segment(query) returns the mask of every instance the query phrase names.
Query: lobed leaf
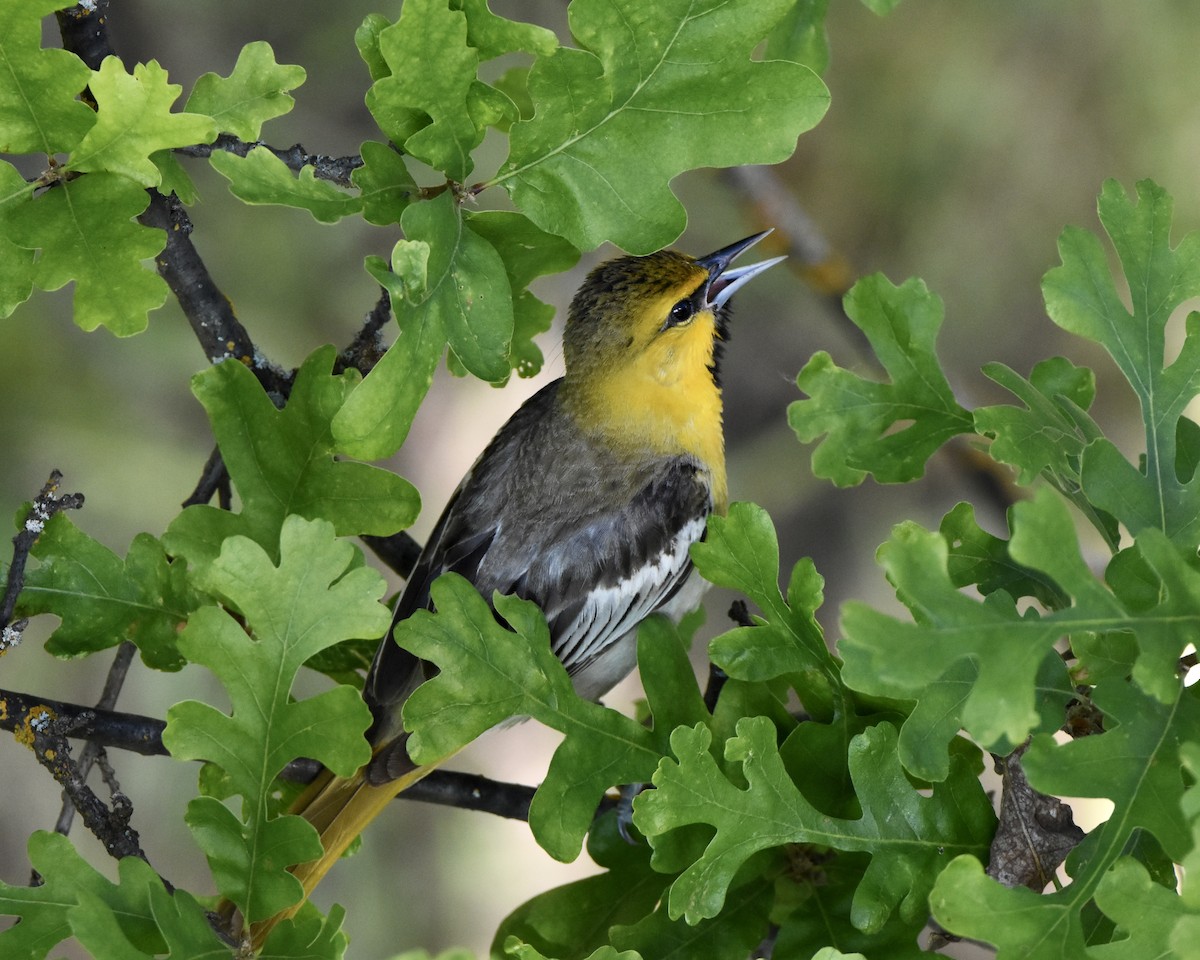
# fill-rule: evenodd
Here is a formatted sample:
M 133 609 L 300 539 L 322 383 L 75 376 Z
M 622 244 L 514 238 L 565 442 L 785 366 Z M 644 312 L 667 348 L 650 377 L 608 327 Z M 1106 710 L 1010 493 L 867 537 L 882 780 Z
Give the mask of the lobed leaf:
M 779 590 L 778 542 L 771 520 L 762 508 L 750 503 L 733 503 L 725 517 L 715 515 L 710 518 L 705 539 L 691 548 L 692 559 L 700 573 L 710 582 L 745 594 L 763 612 L 752 627 L 734 628 L 710 642 L 710 657 L 732 678 L 760 682 L 785 676 L 795 685 L 808 711 L 819 719 L 846 719 L 850 713 L 836 662 L 828 649 L 814 613 L 823 600 L 823 582 L 809 559 L 801 560 L 792 571 L 786 600 Z
M 291 514 L 331 521 L 340 537 L 365 533 L 388 535 L 412 523 L 419 508 L 419 496 L 408 482 L 384 469 L 335 457 L 338 450 L 330 426 L 356 382 L 353 375 L 330 376 L 335 349 L 326 346 L 314 352 L 299 369 L 286 407 L 278 410 L 249 369 L 235 360 L 220 363 L 193 378 L 193 391 L 204 406 L 243 510 L 239 514 L 202 504 L 188 507 L 171 523 L 163 539 L 171 554 L 185 556 L 194 566 L 212 562 L 229 536 L 248 536 L 265 549 L 275 551 L 284 518 Z
M 230 181 L 231 192 L 246 203 L 283 205 L 307 210 L 319 223 L 333 223 L 344 217 L 360 212 L 363 202 L 361 198 L 350 195 L 326 180 L 317 180 L 313 167 L 305 165 L 296 175 L 266 147 L 258 147 L 249 151 L 245 157 L 223 151 L 215 151 L 209 159 L 212 166 Z
M 485 127 L 477 125 L 466 105 L 471 97 L 479 62 L 479 54 L 468 42 L 467 19 L 462 11 L 453 9 L 443 0 L 410 0 L 402 9 L 398 21 L 369 33 L 372 71 L 387 74 L 377 76 L 366 97 L 367 106 L 382 131 L 405 151 L 456 181 L 463 182 L 473 169 L 472 150 L 482 141 Z M 427 69 L 430 62 L 437 62 L 437 70 Z
M 857 929 L 851 922 L 852 908 L 858 885 L 870 862 L 869 854 L 837 853 L 830 857 L 821 857 L 818 847 L 815 859 L 819 865 L 793 879 L 796 907 L 781 921 L 775 948 L 775 956 L 811 958 L 821 960 L 833 950 L 832 957 L 839 957 L 838 951 L 850 958 L 864 956 L 889 960 L 929 960 L 929 954 L 918 945 L 918 938 L 927 918 L 905 921 L 893 912 L 881 928 L 870 933 Z M 803 862 L 803 848 L 799 848 L 797 860 Z M 777 907 L 776 916 L 783 912 Z
M 636 924 L 615 927 L 611 932 L 612 945 L 617 949 L 632 950 L 645 957 L 687 957 L 693 960 L 726 960 L 731 957 L 752 957 L 768 935 L 774 888 L 774 876 L 748 871 L 750 878 L 731 889 L 719 915 L 693 925 L 670 917 L 667 904 L 661 903 Z
M 530 826 L 539 845 L 558 860 L 574 859 L 604 791 L 615 784 L 645 782 L 661 757 L 652 732 L 624 715 L 578 697 L 560 661 L 554 656 L 544 618 L 535 604 L 513 597 L 494 596 L 491 608 L 464 578 L 447 573 L 434 582 L 431 594 L 436 613 L 420 610 L 393 630 L 396 643 L 439 666 L 438 675 L 420 686 L 404 704 L 404 727 L 411 732 L 408 752 L 418 764 L 434 763 L 452 754 L 489 729 L 509 718 L 528 716 L 565 734 L 530 810 Z
M 1084 909 L 1092 899 L 1113 920 L 1125 927 L 1137 913 L 1145 911 L 1148 919 L 1162 907 L 1163 896 L 1145 890 L 1144 867 L 1122 866 L 1122 855 L 1130 850 L 1140 831 L 1149 831 L 1177 862 L 1192 841 L 1183 813 L 1184 782 L 1180 760 L 1184 745 L 1200 736 L 1200 702 L 1190 688 L 1183 689 L 1175 702 L 1165 705 L 1141 693 L 1122 677 L 1115 677 L 1097 686 L 1093 700 L 1103 712 L 1105 732 L 1059 745 L 1047 733 L 1035 736 L 1022 762 L 1033 788 L 1056 795 L 1109 798 L 1114 804 L 1112 815 L 1074 850 L 1065 865 L 1072 881 L 1062 889 L 1043 896 L 1027 889 L 1009 890 L 984 875 L 979 865 L 964 857 L 952 864 L 939 880 L 931 900 L 935 918 L 951 932 L 987 941 L 999 947 L 999 957 L 1136 956 L 1128 940 L 1115 940 L 1109 947 L 1084 949 L 1089 940 Z M 1138 939 L 1160 937 L 1169 924 L 1135 923 Z
M 30 297 L 33 288 L 35 263 L 33 250 L 21 247 L 11 239 L 9 222 L 12 214 L 32 199 L 32 190 L 16 168 L 4 161 L 0 161 L 0 319 L 6 318 L 21 304 Z
M 430 385 L 445 343 L 471 374 L 493 382 L 505 380 L 509 370 L 508 352 L 513 333 L 512 293 L 503 260 L 495 247 L 473 229 L 448 191 L 433 200 L 407 206 L 400 223 L 406 238 L 394 252 L 391 272 L 380 270 L 381 264 L 367 267 L 389 290 L 400 331 L 398 339 L 345 404 L 333 423 L 340 448 L 355 457 L 374 458 L 389 456 L 403 443 L 413 418 Z
M 245 141 L 258 141 L 264 122 L 286 114 L 294 107 L 294 100 L 287 92 L 302 85 L 306 79 L 306 72 L 302 66 L 277 64 L 272 47 L 266 41 L 256 41 L 243 46 L 232 71 L 228 77 L 221 77 L 213 72 L 204 73 L 196 82 L 185 106 L 186 111 L 212 117 L 219 131 L 229 133 Z
M 187 579 L 183 561 L 170 562 L 158 540 L 145 533 L 135 537 L 124 560 L 76 527 L 64 513 L 53 516 L 37 540 L 33 553 L 40 563 L 27 573 L 18 608 L 21 616 L 52 613 L 61 619 L 60 625 L 47 640 L 46 650 L 59 657 L 79 657 L 129 641 L 137 646 L 144 662 L 154 669 L 179 670 L 185 662 L 177 646 L 178 630 L 201 599 Z
M 810 398 L 790 404 L 788 421 L 801 441 L 807 443 L 824 436 L 812 455 L 813 472 L 842 486 L 858 485 L 869 473 L 882 483 L 908 482 L 922 476 L 927 459 L 953 436 L 974 430 L 970 414 L 958 404 L 935 356 L 935 338 L 944 318 L 941 300 L 915 278 L 896 288 L 880 273 L 860 280 L 845 297 L 846 314 L 865 334 L 891 382 L 872 381 L 836 366 L 828 353 L 817 352 L 800 373 L 796 383 Z
M 64 835 L 39 831 L 29 837 L 29 860 L 44 882 L 38 886 L 0 884 L 0 913 L 19 918 L 17 923 L 0 933 L 0 953 L 12 960 L 42 960 L 56 945 L 74 936 L 96 957 L 120 945 L 120 956 L 152 956 L 171 951 L 172 955 L 202 958 L 228 956 L 228 949 L 216 937 L 200 904 L 184 890 L 167 891 L 156 873 L 144 860 L 124 858 L 117 865 L 118 883 L 111 882 L 83 859 Z
M 72 151 L 97 120 L 96 114 L 78 98 L 88 84 L 91 72 L 76 55 L 60 49 L 42 49 L 42 18 L 62 8 L 58 0 L 0 0 L 0 154 L 43 153 L 49 156 Z
M 489 8 L 486 0 L 451 0 L 450 9 L 461 10 L 466 19 L 468 44 L 477 49 L 480 60 L 485 61 L 510 53 L 526 52 L 540 56 L 549 56 L 558 48 L 558 41 L 553 31 L 537 25 L 510 20 L 496 15 Z
M 813 843 L 841 850 L 871 853 L 872 859 L 858 887 L 850 917 L 855 927 L 868 933 L 881 929 L 894 909 L 907 922 L 925 915 L 925 898 L 942 866 L 957 853 L 970 851 L 982 856 L 995 818 L 973 770 L 957 761 L 949 778 L 924 798 L 908 782 L 896 756 L 896 730 L 888 723 L 879 724 L 854 737 L 850 747 L 850 773 L 862 811 L 860 819 L 844 820 L 820 812 L 801 794 L 785 769 L 776 744 L 776 728 L 765 717 L 741 719 L 737 736 L 725 744 L 725 759 L 741 763 L 745 788 L 729 781 L 709 752 L 710 734 L 703 726 L 677 728 L 670 741 L 677 760 L 664 759 L 654 777 L 655 790 L 643 793 L 635 801 L 635 824 L 654 843 L 660 835 L 689 824 L 708 823 L 717 829 L 702 856 L 673 882 L 669 898 L 670 915 L 692 923 L 719 914 L 736 870 L 755 852 L 792 843 Z
M 97 105 L 97 120 L 71 154 L 66 167 L 74 172 L 107 172 L 121 175 L 144 187 L 158 186 L 162 176 L 150 158 L 151 154 L 163 149 L 213 141 L 219 131 L 210 117 L 188 113 L 171 113 L 170 108 L 183 89 L 178 85 L 168 83 L 166 71 L 156 62 L 136 65 L 130 75 L 116 56 L 108 56 L 91 76 L 89 87 Z
M 1177 425 L 1188 403 L 1200 390 L 1200 316 L 1188 317 L 1183 345 L 1175 362 L 1165 366 L 1165 329 L 1172 312 L 1187 299 L 1200 295 L 1200 232 L 1189 233 L 1174 250 L 1170 245 L 1172 203 L 1165 191 L 1149 180 L 1138 182 L 1136 204 L 1116 181 L 1106 181 L 1098 203 L 1100 219 L 1120 259 L 1129 286 L 1132 312 L 1119 299 L 1102 246 L 1096 237 L 1075 227 L 1065 230 L 1058 241 L 1062 265 L 1046 273 L 1042 286 L 1048 314 L 1062 328 L 1100 343 L 1109 352 L 1138 397 L 1145 428 L 1147 461 L 1141 470 L 1128 463 L 1108 440 L 1096 440 L 1084 454 L 1082 472 L 1083 493 L 1093 505 L 1110 513 L 1136 535 L 1149 526 L 1163 531 L 1180 546 L 1190 549 L 1200 540 L 1200 477 L 1180 478 L 1176 471 Z
M 1146 606 L 1140 585 L 1137 604 L 1125 601 L 1123 584 L 1116 582 L 1111 590 L 1095 578 L 1082 557 L 1071 518 L 1055 493 L 1045 490 L 1012 508 L 1010 555 L 1017 564 L 1043 574 L 1071 599 L 1071 607 L 1041 615 L 1031 611 L 1021 616 L 1009 597 L 998 591 L 981 604 L 960 592 L 947 571 L 947 547 L 943 538 L 911 524 L 899 526 L 879 554 L 900 599 L 912 610 L 916 622 L 904 623 L 859 604 L 848 604 L 844 613 L 844 678 L 850 686 L 876 695 L 916 700 L 958 660 L 966 658 L 978 663 L 978 676 L 966 696 L 961 723 L 983 747 L 1016 746 L 1041 723 L 1035 703 L 1039 671 L 1060 635 L 1134 633 L 1140 650 L 1132 672 L 1140 686 L 1164 703 L 1173 702 L 1177 691 L 1176 661 L 1187 643 L 1200 636 L 1196 600 L 1200 595 L 1200 575 L 1190 569 L 1181 554 L 1153 530 L 1144 531 L 1136 542 L 1158 586 L 1153 604 Z
M 723 0 L 667 0 L 649 5 L 635 0 L 576 0 L 567 11 L 572 33 L 582 49 L 564 48 L 538 58 L 528 76 L 528 91 L 535 105 L 535 115 L 510 127 L 510 156 L 491 183 L 503 185 L 519 208 L 544 230 L 565 237 L 579 249 L 591 249 L 608 239 L 631 253 L 649 253 L 670 243 L 682 232 L 687 216 L 668 185 L 675 176 L 688 169 L 777 162 L 792 154 L 797 136 L 817 123 L 828 105 L 828 90 L 809 68 L 784 61 L 753 61 L 751 52 L 791 7 L 789 0 L 756 0 L 752 3 L 728 3 Z
M 1115 863 L 1103 879 L 1096 893 L 1096 903 L 1117 925 L 1123 936 L 1107 944 L 1092 946 L 1087 955 L 1095 960 L 1155 960 L 1173 955 L 1170 943 L 1172 931 L 1180 920 L 1185 919 L 1185 911 L 1179 897 L 1174 891 L 1153 881 L 1145 867 L 1133 858 L 1122 858 Z
M 1048 475 L 1062 491 L 1079 487 L 1079 462 L 1086 444 L 1100 436 L 1099 430 L 1085 413 L 1094 397 L 1095 379 L 1091 369 L 1076 366 L 1064 358 L 1058 357 L 1038 362 L 1027 381 L 1002 363 L 991 363 L 982 368 L 988 377 L 1011 392 L 1027 406 L 1024 410 L 1011 406 L 985 407 L 974 411 L 975 427 L 980 434 L 995 438 L 988 452 L 993 458 L 1018 470 L 1018 483 L 1030 486 L 1039 475 Z
M 631 845 L 618 834 L 615 814 L 610 813 L 599 820 L 590 830 L 587 843 L 587 854 L 604 872 L 569 883 L 537 895 L 516 909 L 500 923 L 492 942 L 492 955 L 499 956 L 504 942 L 514 936 L 545 954 L 565 958 L 582 958 L 609 942 L 609 931 L 615 924 L 634 923 L 652 911 L 668 881 L 668 877 L 651 869 L 649 849 L 645 844 Z M 637 948 L 628 943 L 624 948 Z
M 278 564 L 256 543 L 240 535 L 227 539 L 218 558 L 200 573 L 205 587 L 240 612 L 245 628 L 226 611 L 208 606 L 193 614 L 178 643 L 190 661 L 207 667 L 223 682 L 232 706 L 231 715 L 194 700 L 172 706 L 162 740 L 175 758 L 208 760 L 224 769 L 230 789 L 244 799 L 241 819 L 212 797 L 198 797 L 189 805 L 188 824 L 208 858 L 219 888 L 251 922 L 273 915 L 301 897 L 300 883 L 285 868 L 321 853 L 316 831 L 297 816 L 268 817 L 272 780 L 296 757 L 311 757 L 341 776 L 348 776 L 369 759 L 370 748 L 363 736 L 371 717 L 356 688 L 343 685 L 297 702 L 290 697 L 296 675 L 306 660 L 342 640 L 379 637 L 387 629 L 390 614 L 380 602 L 385 584 L 375 571 L 356 565 L 357 550 L 348 543 L 336 540 L 333 524 L 289 516 L 281 527 Z
M 352 172 L 351 181 L 359 189 L 363 217 L 370 223 L 383 226 L 399 223 L 404 210 L 417 194 L 417 187 L 400 154 L 385 144 L 374 141 L 365 141 L 360 148 L 363 165 Z
M 528 288 L 536 278 L 569 270 L 579 261 L 579 251 L 564 239 L 543 231 L 522 214 L 505 211 L 483 211 L 468 216 L 467 223 L 470 230 L 491 244 L 502 259 L 513 295 L 514 330 L 508 358 L 511 366 L 521 377 L 532 377 L 540 371 L 544 357 L 532 338 L 549 330 L 555 309 L 536 298 Z
M 163 232 L 130 222 L 146 208 L 150 198 L 137 183 L 112 173 L 97 173 L 60 183 L 9 213 L 10 241 L 21 247 L 41 250 L 34 268 L 33 282 L 43 290 L 56 290 L 74 280 L 74 321 L 87 332 L 104 325 L 117 337 L 138 334 L 148 325 L 147 313 L 163 305 L 169 290 L 162 279 L 142 263 L 158 254 L 166 243 Z

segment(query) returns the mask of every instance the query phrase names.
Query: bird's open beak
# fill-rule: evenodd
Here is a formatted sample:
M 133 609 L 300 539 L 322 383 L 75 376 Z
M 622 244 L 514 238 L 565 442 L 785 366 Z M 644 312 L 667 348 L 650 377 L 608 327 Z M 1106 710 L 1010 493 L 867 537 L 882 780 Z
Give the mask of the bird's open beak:
M 715 310 L 725 305 L 735 292 L 755 277 L 787 257 L 781 256 L 756 263 L 730 269 L 730 263 L 742 253 L 770 234 L 773 230 L 769 229 L 739 241 L 706 256 L 696 259 L 698 264 L 709 272 L 709 278 L 705 298 L 707 305 Z

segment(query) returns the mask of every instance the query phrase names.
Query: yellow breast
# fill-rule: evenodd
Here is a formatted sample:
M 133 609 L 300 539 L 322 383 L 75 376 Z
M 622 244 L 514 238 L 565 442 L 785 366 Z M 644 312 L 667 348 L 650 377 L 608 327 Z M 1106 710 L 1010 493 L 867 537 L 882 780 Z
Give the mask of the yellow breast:
M 633 457 L 644 452 L 653 456 L 692 455 L 708 470 L 716 512 L 725 511 L 728 496 L 725 466 L 722 395 L 710 369 L 715 333 L 713 316 L 705 310 L 685 327 L 660 335 L 642 350 L 625 354 L 620 362 L 586 377 L 586 382 L 568 383 L 564 398 L 577 421 L 587 429 L 599 431 L 613 448 Z

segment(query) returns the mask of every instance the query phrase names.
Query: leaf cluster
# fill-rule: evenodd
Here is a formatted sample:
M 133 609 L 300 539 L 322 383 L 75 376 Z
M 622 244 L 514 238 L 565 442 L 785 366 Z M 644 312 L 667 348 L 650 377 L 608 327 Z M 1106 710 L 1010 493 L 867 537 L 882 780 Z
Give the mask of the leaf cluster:
M 1016 401 L 969 411 L 956 398 L 935 353 L 943 306 L 920 281 L 862 280 L 845 305 L 875 350 L 884 378 L 847 371 L 820 353 L 801 372 L 789 419 L 820 475 L 841 484 L 914 481 L 944 444 L 967 434 L 1034 491 L 1009 510 L 1007 538 L 982 530 L 969 504 L 952 509 L 936 532 L 903 522 L 878 554 L 907 618 L 850 603 L 834 651 L 817 620 L 824 584 L 810 560 L 782 572 L 771 518 L 748 503 L 715 518 L 691 558 L 706 579 L 744 595 L 755 613 L 707 645 L 724 685 L 701 692 L 687 654 L 695 624 L 643 623 L 637 649 L 647 704 L 637 720 L 580 698 L 551 649 L 542 613 L 517 597 L 482 597 L 454 575 L 433 585 L 434 606 L 398 627 L 395 640 L 439 669 L 404 707 L 413 759 L 434 763 L 510 718 L 531 718 L 563 735 L 529 812 L 531 832 L 550 856 L 569 861 L 585 847 L 602 872 L 519 905 L 497 931 L 492 953 L 531 960 L 677 958 L 913 956 L 930 913 L 948 933 L 995 943 L 1001 957 L 1158 956 L 1196 941 L 1200 903 L 1191 878 L 1177 888 L 1175 864 L 1198 870 L 1200 727 L 1183 657 L 1200 634 L 1199 428 L 1186 411 L 1200 387 L 1200 314 L 1189 315 L 1179 356 L 1166 362 L 1169 317 L 1200 290 L 1200 234 L 1170 246 L 1171 202 L 1161 187 L 1143 181 L 1135 199 L 1106 183 L 1098 209 L 1128 287 L 1119 292 L 1099 237 L 1068 228 L 1042 288 L 1051 321 L 1106 348 L 1139 399 L 1146 453 L 1130 463 L 1089 414 L 1095 377 L 1064 358 L 1047 358 L 1026 376 L 996 363 L 983 371 Z M 16 612 L 58 616 L 50 652 L 73 658 L 130 640 L 153 670 L 208 670 L 227 702 L 174 705 L 162 740 L 176 760 L 206 764 L 184 820 L 209 866 L 215 891 L 252 923 L 295 905 L 302 893 L 289 868 L 318 854 L 316 831 L 287 808 L 280 772 L 301 757 L 348 775 L 367 759 L 369 714 L 356 689 L 366 653 L 388 627 L 382 582 L 347 537 L 392 534 L 413 522 L 420 502 L 410 483 L 370 463 L 402 445 L 439 362 L 492 383 L 535 372 L 552 311 L 528 287 L 607 240 L 640 254 L 674 241 L 686 222 L 670 181 L 687 169 L 780 161 L 826 108 L 824 0 L 574 0 L 569 39 L 493 14 L 483 0 L 407 0 L 395 20 L 371 14 L 354 33 L 377 139 L 364 143 L 347 179 L 258 144 L 264 124 L 290 110 L 305 71 L 279 63 L 266 43 L 247 44 L 229 76 L 203 75 L 186 98 L 156 62 L 127 66 L 113 55 L 91 68 L 72 52 L 42 47 L 41 23 L 60 3 L 0 0 L 0 152 L 38 161 L 37 177 L 0 160 L 0 314 L 8 316 L 33 293 L 73 284 L 78 325 L 134 335 L 169 292 L 149 261 L 167 256 L 164 231 L 141 222 L 155 197 L 199 198 L 182 159 L 199 148 L 244 203 L 299 207 L 324 224 L 357 217 L 394 231 L 392 250 L 363 264 L 388 294 L 398 333 L 373 370 L 345 369 L 332 348 L 319 348 L 287 379 L 287 397 L 263 389 L 264 358 L 224 350 L 191 387 L 205 409 L 236 499 L 227 509 L 196 503 L 118 557 L 59 513 L 41 534 Z M 122 860 L 114 883 L 86 863 L 64 837 L 36 834 L 28 848 L 42 887 L 0 886 L 4 910 L 21 921 L 0 933 L 0 955 L 40 958 L 70 936 L 98 956 L 221 956 L 229 952 L 197 897 L 171 887 L 141 860 Z M 997 821 L 980 780 L 985 756 L 1019 749 L 1028 784 L 1045 794 L 1109 799 L 1113 814 L 1071 851 L 1054 891 L 1002 887 L 985 869 Z M 271 957 L 341 957 L 343 911 L 306 907 L 271 933 Z M 632 803 L 632 825 L 595 813 L 616 784 L 649 784 Z M 504 143 L 505 159 L 481 174 L 484 137 Z M 1085 555 L 1078 520 L 1094 527 L 1107 555 Z M 297 681 L 309 669 L 334 682 L 305 698 Z M 1086 738 L 1055 736 L 1073 715 L 1088 718 Z
M 1099 217 L 1124 274 L 1128 300 L 1123 299 L 1099 236 L 1071 227 L 1059 238 L 1060 265 L 1046 273 L 1042 287 L 1048 315 L 1059 327 L 1104 346 L 1139 400 L 1146 450 L 1136 463 L 1128 461 L 1087 412 L 1096 392 L 1093 372 L 1060 357 L 1045 359 L 1026 378 L 1002 364 L 988 364 L 983 373 L 1012 394 L 1015 402 L 966 411 L 953 400 L 932 346 L 942 313 L 940 301 L 915 280 L 896 288 L 880 275 L 861 281 L 849 301 L 851 315 L 867 335 L 890 379 L 882 382 L 837 367 L 827 355 L 815 356 L 798 378 L 808 397 L 791 405 L 790 420 L 801 440 L 819 440 L 813 468 L 843 485 L 870 475 L 888 482 L 919 477 L 929 456 L 953 434 L 973 434 L 1033 492 L 1008 510 L 1008 540 L 982 530 L 966 503 L 950 512 L 936 532 L 901 523 L 879 551 L 879 560 L 911 620 L 850 603 L 843 614 L 843 679 L 857 691 L 909 705 L 898 743 L 900 760 L 912 776 L 939 782 L 948 770 L 946 747 L 964 734 L 994 755 L 1028 744 L 1021 763 L 1031 787 L 1048 795 L 1107 799 L 1114 810 L 1069 856 L 1053 892 L 1000 886 L 976 856 L 959 856 L 940 874 L 930 899 L 934 919 L 953 934 L 991 942 L 1002 957 L 1157 955 L 1195 926 L 1187 887 L 1180 895 L 1173 867 L 1195 846 L 1187 757 L 1200 734 L 1197 694 L 1183 681 L 1200 626 L 1200 565 L 1197 561 L 1197 425 L 1186 413 L 1199 388 L 1200 314 L 1188 313 L 1179 354 L 1169 361 L 1167 321 L 1200 291 L 1200 233 L 1171 246 L 1172 204 L 1164 189 L 1149 181 L 1138 182 L 1135 197 L 1110 180 L 1099 195 Z M 1081 520 L 1094 528 L 1105 555 L 1092 556 L 1076 530 Z M 1058 728 L 1077 736 L 1063 743 Z

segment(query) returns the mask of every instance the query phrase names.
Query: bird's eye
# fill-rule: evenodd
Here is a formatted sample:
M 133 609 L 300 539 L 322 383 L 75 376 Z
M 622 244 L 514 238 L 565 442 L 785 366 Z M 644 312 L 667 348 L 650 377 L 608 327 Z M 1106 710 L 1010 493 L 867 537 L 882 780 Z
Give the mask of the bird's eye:
M 694 313 L 694 303 L 689 299 L 687 300 L 682 300 L 674 305 L 671 309 L 667 326 L 675 326 L 684 324 L 691 320 Z

